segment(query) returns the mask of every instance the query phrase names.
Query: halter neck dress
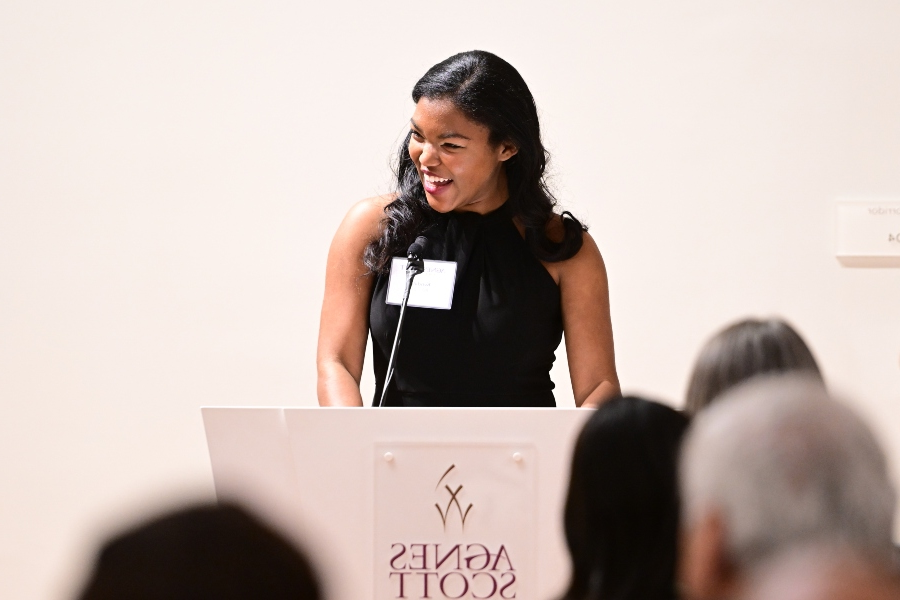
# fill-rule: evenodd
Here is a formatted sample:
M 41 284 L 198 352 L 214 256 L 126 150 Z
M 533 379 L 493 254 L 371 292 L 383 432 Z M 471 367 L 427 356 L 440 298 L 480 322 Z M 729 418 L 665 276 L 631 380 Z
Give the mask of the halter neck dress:
M 430 244 L 422 258 L 458 262 L 452 305 L 449 310 L 408 307 L 393 372 L 384 406 L 479 407 L 555 407 L 554 386 L 549 374 L 563 333 L 559 288 L 547 270 L 532 253 L 513 222 L 505 204 L 487 215 L 466 212 L 442 214 L 427 234 Z M 373 405 L 378 406 L 401 307 L 385 303 L 389 274 L 380 274 L 376 280 L 370 305 L 369 321 L 376 385 Z

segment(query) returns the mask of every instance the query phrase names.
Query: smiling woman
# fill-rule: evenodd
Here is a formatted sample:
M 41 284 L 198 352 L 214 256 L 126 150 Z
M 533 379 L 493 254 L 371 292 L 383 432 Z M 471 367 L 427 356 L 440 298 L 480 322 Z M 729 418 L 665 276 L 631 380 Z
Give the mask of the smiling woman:
M 489 130 L 484 126 L 469 120 L 449 100 L 423 98 L 418 102 L 412 119 L 408 145 L 408 153 L 419 174 L 431 208 L 440 213 L 455 211 L 473 211 L 483 214 L 500 207 L 507 200 L 507 180 L 503 164 L 517 153 L 517 148 L 510 140 L 495 144 L 491 143 Z
M 556 202 L 543 180 L 548 156 L 542 144 L 535 101 L 521 76 L 511 65 L 489 52 L 471 51 L 455 55 L 431 68 L 415 85 L 412 95 L 415 106 L 406 143 L 398 153 L 397 188 L 393 194 L 365 200 L 353 207 L 337 231 L 329 253 L 318 349 L 318 396 L 321 405 L 363 405 L 359 389 L 367 336 L 371 330 L 377 400 L 385 384 L 388 358 L 399 319 L 399 306 L 386 303 L 392 258 L 405 255 L 410 243 L 423 234 L 429 241 L 423 258 L 456 262 L 456 278 L 450 310 L 409 307 L 385 404 L 395 406 L 555 406 L 549 372 L 564 331 L 574 396 L 579 406 L 594 406 L 618 393 L 605 268 L 596 244 L 574 216 L 554 212 Z

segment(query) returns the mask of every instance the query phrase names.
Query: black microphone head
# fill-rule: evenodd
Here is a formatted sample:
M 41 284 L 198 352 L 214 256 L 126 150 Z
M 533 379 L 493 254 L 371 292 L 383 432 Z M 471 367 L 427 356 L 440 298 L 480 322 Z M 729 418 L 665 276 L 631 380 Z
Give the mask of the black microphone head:
M 415 240 L 410 246 L 407 253 L 408 257 L 421 258 L 425 252 L 427 248 L 429 243 L 428 239 L 424 236 L 418 236 Z

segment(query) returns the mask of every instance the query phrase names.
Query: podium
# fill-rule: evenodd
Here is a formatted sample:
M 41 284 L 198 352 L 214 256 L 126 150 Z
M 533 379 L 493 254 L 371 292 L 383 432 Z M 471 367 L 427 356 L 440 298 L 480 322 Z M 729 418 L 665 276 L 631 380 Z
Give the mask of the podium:
M 342 600 L 419 598 L 548 600 L 562 594 L 570 573 L 563 529 L 563 513 L 572 447 L 581 427 L 592 411 L 579 409 L 327 408 L 211 408 L 202 408 L 217 498 L 245 503 L 300 544 L 320 572 L 329 599 Z

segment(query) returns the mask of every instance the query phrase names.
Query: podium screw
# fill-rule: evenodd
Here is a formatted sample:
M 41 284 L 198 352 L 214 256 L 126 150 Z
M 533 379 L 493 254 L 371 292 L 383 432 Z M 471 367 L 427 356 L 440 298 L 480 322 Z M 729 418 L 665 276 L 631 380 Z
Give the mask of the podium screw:
M 513 460 L 518 463 L 522 462 L 523 458 L 522 454 L 519 452 L 514 452 L 512 456 Z
M 392 462 L 394 459 L 394 455 L 390 452 L 386 452 L 383 456 L 384 460 L 387 462 Z

